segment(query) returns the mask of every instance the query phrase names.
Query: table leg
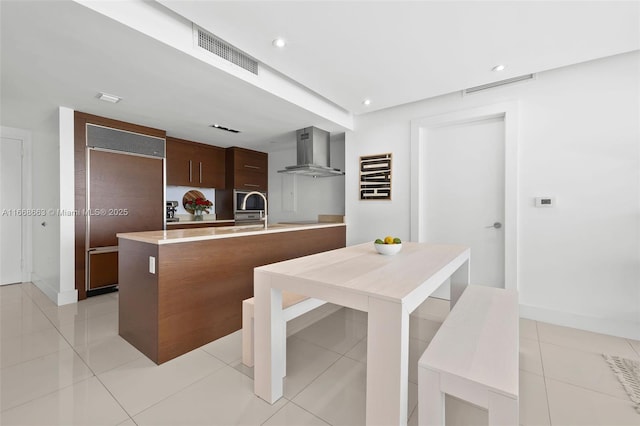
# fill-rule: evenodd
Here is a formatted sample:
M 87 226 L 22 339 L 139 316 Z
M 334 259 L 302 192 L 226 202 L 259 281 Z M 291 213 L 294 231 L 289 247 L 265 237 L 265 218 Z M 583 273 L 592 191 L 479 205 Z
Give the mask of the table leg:
M 285 336 L 283 332 L 284 319 L 282 309 L 282 290 L 271 287 L 271 278 L 266 274 L 254 272 L 254 299 L 255 307 L 254 334 L 255 338 L 254 347 L 254 391 L 259 397 L 272 404 L 283 396 L 283 389 L 284 365 L 283 350 L 286 350 Z
M 451 277 L 450 292 L 450 308 L 453 308 L 459 298 L 470 283 L 470 260 L 468 259 L 455 271 Z
M 519 424 L 519 404 L 518 400 L 496 393 L 489 391 L 488 405 L 489 425 L 504 426 L 515 425 Z
M 388 301 L 370 298 L 368 316 L 367 362 L 366 413 L 366 425 L 407 425 L 408 385 L 409 329 L 409 314 L 401 304 Z

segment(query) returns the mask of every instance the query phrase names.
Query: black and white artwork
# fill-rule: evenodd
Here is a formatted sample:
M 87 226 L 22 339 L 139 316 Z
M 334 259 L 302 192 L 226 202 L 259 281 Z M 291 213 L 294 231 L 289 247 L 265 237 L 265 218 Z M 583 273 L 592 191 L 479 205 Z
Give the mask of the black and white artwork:
M 385 154 L 373 155 L 360 157 L 360 200 L 391 200 L 391 152 Z

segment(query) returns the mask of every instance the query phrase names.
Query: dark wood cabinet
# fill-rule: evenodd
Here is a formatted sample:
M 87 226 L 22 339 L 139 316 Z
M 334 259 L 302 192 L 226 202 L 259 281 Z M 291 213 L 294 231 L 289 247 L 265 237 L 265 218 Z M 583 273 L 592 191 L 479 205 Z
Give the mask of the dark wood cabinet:
M 225 149 L 176 138 L 167 137 L 166 154 L 166 180 L 168 185 L 185 186 L 194 186 L 212 188 L 225 188 Z
M 185 186 L 193 184 L 193 145 L 177 139 L 167 137 L 166 142 L 166 184 L 173 185 Z
M 211 146 L 204 146 L 197 148 L 201 151 L 202 157 L 199 162 L 200 181 L 203 187 L 212 188 L 219 188 L 221 189 L 225 187 L 225 150 L 222 148 Z
M 118 284 L 118 250 L 114 251 L 107 251 L 103 252 L 97 251 L 90 251 L 88 258 L 88 268 L 89 272 L 88 283 L 89 290 L 93 290 L 104 287 L 116 285 Z
M 255 267 L 339 248 L 346 247 L 346 226 L 334 226 L 323 228 L 298 230 L 289 232 L 271 233 L 267 232 L 230 238 L 220 238 L 159 245 L 120 238 L 121 255 L 119 268 L 120 284 L 119 335 L 156 363 L 160 364 L 240 329 L 242 320 L 242 301 L 254 296 L 253 272 Z M 156 274 L 149 273 L 148 260 L 150 256 L 156 257 Z
M 76 211 L 84 211 L 89 207 L 92 215 L 75 215 L 75 285 L 79 300 L 86 299 L 88 291 L 111 287 L 118 283 L 118 255 L 116 234 L 120 232 L 132 232 L 162 229 L 165 210 L 163 203 L 163 163 L 160 157 L 143 157 L 124 152 L 106 151 L 90 148 L 95 146 L 88 129 L 91 125 L 123 132 L 165 139 L 166 131 L 75 111 L 74 116 L 74 141 L 75 205 Z
M 234 219 L 233 202 L 233 189 L 242 190 L 267 192 L 268 186 L 268 155 L 267 153 L 236 147 L 231 147 L 226 149 L 226 185 L 224 190 L 216 190 L 216 213 L 218 219 Z
M 238 147 L 231 147 L 226 150 L 226 161 L 227 167 L 233 169 L 227 171 L 227 179 L 231 179 L 232 185 L 227 185 L 227 189 L 239 189 L 248 190 L 267 191 L 268 179 L 268 154 Z

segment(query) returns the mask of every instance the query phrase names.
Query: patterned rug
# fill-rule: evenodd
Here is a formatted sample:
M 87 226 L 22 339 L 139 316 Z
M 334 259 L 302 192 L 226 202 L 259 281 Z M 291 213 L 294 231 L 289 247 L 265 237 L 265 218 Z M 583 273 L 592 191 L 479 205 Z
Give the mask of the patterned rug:
M 640 413 L 640 362 L 620 357 L 603 354 L 604 357 L 629 396 L 631 400 L 635 405 L 636 411 Z

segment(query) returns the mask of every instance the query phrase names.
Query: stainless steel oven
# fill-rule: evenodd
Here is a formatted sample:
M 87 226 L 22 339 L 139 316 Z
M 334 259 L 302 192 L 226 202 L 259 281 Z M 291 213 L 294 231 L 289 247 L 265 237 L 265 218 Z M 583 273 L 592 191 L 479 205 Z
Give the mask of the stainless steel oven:
M 265 210 L 265 203 L 263 198 L 257 195 L 250 196 L 247 200 L 246 205 L 246 209 L 241 209 L 242 203 L 246 195 L 252 191 L 238 190 L 234 190 L 234 218 L 236 222 L 258 222 L 264 218 Z M 268 195 L 264 192 L 261 192 L 265 197 Z

